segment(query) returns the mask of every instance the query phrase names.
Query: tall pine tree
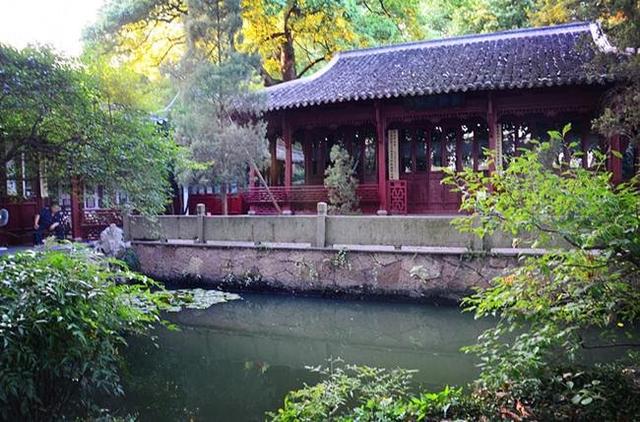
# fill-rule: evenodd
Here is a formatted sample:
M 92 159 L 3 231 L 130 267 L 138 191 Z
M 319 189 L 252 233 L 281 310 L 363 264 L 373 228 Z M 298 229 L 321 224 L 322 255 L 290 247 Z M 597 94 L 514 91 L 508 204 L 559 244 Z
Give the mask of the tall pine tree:
M 188 39 L 188 51 L 173 76 L 178 83 L 180 103 L 174 113 L 177 141 L 188 147 L 193 165 L 183 173 L 183 179 L 212 183 L 220 186 L 224 214 L 228 213 L 227 196 L 231 185 L 243 186 L 246 182 L 248 171 L 263 162 L 267 154 L 266 125 L 260 118 L 263 102 L 260 96 L 251 89 L 255 81 L 256 57 L 238 52 L 236 48 L 236 40 L 241 27 L 239 3 L 232 0 L 217 1 L 205 0 L 190 0 L 190 11 L 186 23 Z

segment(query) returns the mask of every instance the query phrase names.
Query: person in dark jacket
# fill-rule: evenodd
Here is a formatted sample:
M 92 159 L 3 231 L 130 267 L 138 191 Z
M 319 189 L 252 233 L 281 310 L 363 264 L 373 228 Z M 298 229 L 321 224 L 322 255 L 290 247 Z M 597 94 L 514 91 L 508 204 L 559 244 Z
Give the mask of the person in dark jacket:
M 36 215 L 34 225 L 35 230 L 34 239 L 35 245 L 42 245 L 46 230 L 50 232 L 59 240 L 63 240 L 65 237 L 65 230 L 63 222 L 63 213 L 61 212 L 61 208 L 57 203 L 53 203 L 50 207 L 45 207 Z

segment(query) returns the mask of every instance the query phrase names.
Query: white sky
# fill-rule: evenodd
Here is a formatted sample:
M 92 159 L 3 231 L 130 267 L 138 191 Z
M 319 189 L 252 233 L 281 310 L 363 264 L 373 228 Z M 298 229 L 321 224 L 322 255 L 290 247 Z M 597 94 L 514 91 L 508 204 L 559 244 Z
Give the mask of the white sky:
M 0 42 L 21 48 L 30 43 L 50 44 L 59 51 L 68 55 L 78 55 L 81 51 L 81 35 L 84 27 L 95 21 L 99 9 L 106 0 L 0 0 Z

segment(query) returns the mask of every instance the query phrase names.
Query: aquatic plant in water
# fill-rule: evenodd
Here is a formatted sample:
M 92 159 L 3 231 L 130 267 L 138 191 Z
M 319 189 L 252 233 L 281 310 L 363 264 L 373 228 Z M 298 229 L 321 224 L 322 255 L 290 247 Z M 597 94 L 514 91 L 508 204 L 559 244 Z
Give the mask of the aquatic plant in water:
M 217 290 L 195 288 L 197 289 L 180 289 L 170 291 L 168 307 L 165 311 L 172 312 L 178 312 L 187 309 L 206 309 L 216 304 L 224 303 L 229 301 L 243 299 L 238 294 L 230 293 Z

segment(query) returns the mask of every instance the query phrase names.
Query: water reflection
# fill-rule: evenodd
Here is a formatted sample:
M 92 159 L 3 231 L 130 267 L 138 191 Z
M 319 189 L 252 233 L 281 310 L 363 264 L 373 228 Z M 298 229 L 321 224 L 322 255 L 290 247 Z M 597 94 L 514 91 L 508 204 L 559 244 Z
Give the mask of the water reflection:
M 317 380 L 303 367 L 322 364 L 330 357 L 341 357 L 347 362 L 385 367 L 400 367 L 419 370 L 415 377 L 416 382 L 426 387 L 436 388 L 445 384 L 464 384 L 477 374 L 472 358 L 459 352 L 461 346 L 471 344 L 488 323 L 473 320 L 472 315 L 463 315 L 455 308 L 407 304 L 348 301 L 264 295 L 244 295 L 244 300 L 226 303 L 204 310 L 182 312 L 168 317 L 182 327 L 180 331 L 157 330 L 157 349 L 149 340 L 131 339 L 127 357 L 129 369 L 125 379 L 126 398 L 118 404 L 122 412 L 138 414 L 140 420 L 159 421 L 192 420 L 246 421 L 263 420 L 264 411 L 278 408 L 286 392 Z

